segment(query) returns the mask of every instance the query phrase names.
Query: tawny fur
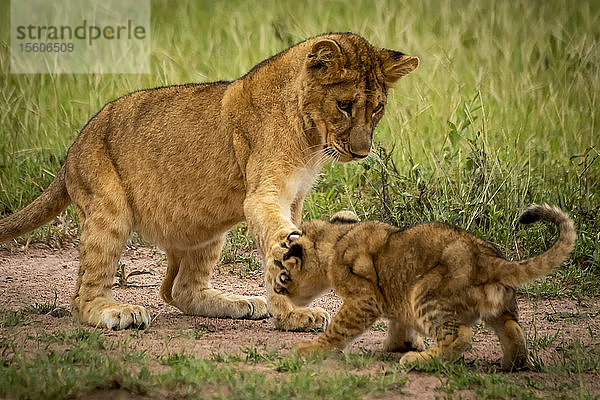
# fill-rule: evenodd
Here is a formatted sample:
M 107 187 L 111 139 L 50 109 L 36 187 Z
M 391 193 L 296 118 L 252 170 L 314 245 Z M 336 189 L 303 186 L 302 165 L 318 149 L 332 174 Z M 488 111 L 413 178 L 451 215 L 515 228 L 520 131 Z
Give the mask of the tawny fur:
M 73 316 L 85 323 L 112 328 L 147 327 L 151 319 L 143 307 L 117 303 L 112 300 L 111 288 L 122 248 L 132 231 L 137 231 L 167 251 L 168 269 L 160 291 L 163 299 L 186 313 L 206 316 L 256 319 L 274 315 L 279 329 L 320 329 L 328 323 L 329 315 L 322 309 L 294 308 L 285 297 L 276 294 L 267 286 L 268 298 L 239 296 L 211 289 L 209 279 L 221 251 L 226 231 L 234 224 L 245 219 L 269 267 L 281 241 L 298 228 L 304 198 L 325 161 L 330 158 L 343 162 L 365 157 L 370 149 L 373 131 L 383 114 L 388 91 L 397 80 L 417 67 L 419 59 L 394 51 L 374 47 L 361 37 L 350 33 L 324 35 L 306 40 L 266 60 L 236 81 L 180 85 L 137 91 L 106 104 L 85 126 L 69 150 L 66 162 L 48 189 L 24 210 L 0 220 L 0 241 L 16 237 L 43 224 L 73 203 L 81 224 L 80 271 L 71 305 Z
M 560 233 L 557 242 L 543 254 L 521 261 L 506 261 L 492 245 L 463 230 L 442 223 L 428 223 L 404 230 L 379 222 L 359 222 L 346 212 L 336 214 L 330 222 L 312 221 L 303 224 L 301 236 L 285 243 L 289 249 L 266 275 L 277 293 L 286 294 L 294 304 L 305 305 L 325 290 L 332 287 L 344 300 L 343 305 L 324 334 L 312 342 L 298 344 L 299 352 L 326 351 L 335 348 L 343 349 L 347 343 L 365 331 L 380 317 L 389 318 L 389 332 L 384 346 L 387 351 L 408 352 L 402 357 L 401 362 L 420 361 L 436 355 L 449 360 L 461 354 L 470 344 L 473 333 L 470 327 L 478 320 L 484 320 L 498 335 L 504 354 L 502 365 L 506 370 L 530 367 L 523 331 L 519 325 L 514 286 L 542 276 L 565 260 L 573 249 L 576 236 L 574 225 L 570 218 L 558 208 L 545 205 L 534 205 L 524 212 L 520 220 L 523 224 L 545 219 L 557 225 Z M 434 338 L 437 342 L 425 351 L 421 334 Z

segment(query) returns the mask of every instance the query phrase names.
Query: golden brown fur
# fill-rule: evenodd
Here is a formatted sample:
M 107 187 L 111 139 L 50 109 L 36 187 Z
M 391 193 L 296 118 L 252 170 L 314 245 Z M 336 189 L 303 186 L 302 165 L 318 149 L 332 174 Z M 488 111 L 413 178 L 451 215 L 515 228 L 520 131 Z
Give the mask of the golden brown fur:
M 347 212 L 335 215 L 330 222 L 312 221 L 303 224 L 302 235 L 287 242 L 289 249 L 273 270 L 267 270 L 267 280 L 271 281 L 276 292 L 286 294 L 294 304 L 304 306 L 330 286 L 345 300 L 342 307 L 326 331 L 313 342 L 298 344 L 299 351 L 310 352 L 341 348 L 372 325 L 380 316 L 389 319 L 389 332 L 385 344 L 386 351 L 410 351 L 402 357 L 401 362 L 418 361 L 435 355 L 450 359 L 461 354 L 471 342 L 473 324 L 481 319 L 491 326 L 499 337 L 504 354 L 502 365 L 505 369 L 522 368 L 529 366 L 524 334 L 519 324 L 514 286 L 545 274 L 565 260 L 573 249 L 576 236 L 573 223 L 565 213 L 555 207 L 533 205 L 520 217 L 523 224 L 547 219 L 559 227 L 560 236 L 551 248 L 539 256 L 515 262 L 506 261 L 492 245 L 463 230 L 440 223 L 428 223 L 404 230 L 379 222 L 358 222 Z M 436 343 L 424 351 L 421 333 L 434 338 Z
M 139 232 L 165 250 L 168 258 L 168 270 L 160 291 L 162 298 L 186 313 L 206 316 L 240 318 L 264 318 L 273 313 L 279 329 L 315 329 L 324 327 L 330 318 L 323 309 L 294 308 L 285 297 L 275 294 L 268 286 L 268 304 L 264 297 L 237 296 L 211 288 L 209 279 L 222 247 L 226 231 L 234 224 L 245 219 L 269 266 L 280 244 L 299 225 L 303 200 L 326 159 L 348 161 L 368 155 L 374 129 L 383 114 L 388 91 L 398 79 L 416 68 L 419 60 L 395 51 L 374 47 L 358 35 L 343 33 L 319 36 L 298 44 L 255 66 L 248 74 L 232 82 L 178 85 L 135 92 L 108 103 L 87 123 L 70 149 L 65 163 L 48 189 L 25 209 L 0 221 L 0 241 L 16 237 L 47 222 L 71 203 L 75 206 L 81 224 L 80 271 L 71 305 L 75 318 L 89 324 L 117 329 L 148 326 L 150 318 L 144 307 L 118 303 L 112 300 L 111 286 L 123 246 L 132 231 Z

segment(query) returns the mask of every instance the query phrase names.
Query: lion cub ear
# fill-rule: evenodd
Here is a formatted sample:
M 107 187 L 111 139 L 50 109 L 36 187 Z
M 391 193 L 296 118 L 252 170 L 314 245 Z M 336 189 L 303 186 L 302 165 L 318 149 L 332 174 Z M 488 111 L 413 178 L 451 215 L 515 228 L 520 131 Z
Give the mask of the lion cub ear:
M 388 88 L 393 86 L 399 79 L 416 69 L 419 64 L 419 59 L 416 57 L 406 55 L 402 52 L 386 49 L 382 49 L 380 52 L 382 70 L 385 77 L 385 82 Z
M 335 214 L 331 217 L 329 222 L 333 224 L 351 224 L 359 222 L 359 218 L 358 217 L 354 212 L 346 210 L 342 211 L 340 211 Z
M 325 79 L 329 76 L 336 74 L 344 63 L 343 57 L 344 58 L 341 46 L 336 41 L 329 39 L 322 39 L 313 45 L 307 59 L 307 68 L 311 71 L 315 72 L 320 79 Z

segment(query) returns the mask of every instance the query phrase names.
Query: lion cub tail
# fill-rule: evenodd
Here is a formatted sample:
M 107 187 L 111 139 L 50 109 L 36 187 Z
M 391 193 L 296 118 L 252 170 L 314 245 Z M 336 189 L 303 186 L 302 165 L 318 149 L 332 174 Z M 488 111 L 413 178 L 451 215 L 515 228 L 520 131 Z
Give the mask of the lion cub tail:
M 36 199 L 30 204 L 18 212 L 0 220 L 0 242 L 17 237 L 34 229 L 48 222 L 66 208 L 70 204 L 71 200 L 67 192 L 65 180 L 66 171 L 64 166 L 63 166 L 47 189 Z
M 528 259 L 512 262 L 496 259 L 500 263 L 492 263 L 491 280 L 495 280 L 509 286 L 513 286 L 530 281 L 546 274 L 566 260 L 574 247 L 576 236 L 574 224 L 567 214 L 558 208 L 547 204 L 540 205 L 534 204 L 529 207 L 519 218 L 519 222 L 523 224 L 528 224 L 543 220 L 554 223 L 558 228 L 559 232 L 559 236 L 555 243 L 546 252 Z

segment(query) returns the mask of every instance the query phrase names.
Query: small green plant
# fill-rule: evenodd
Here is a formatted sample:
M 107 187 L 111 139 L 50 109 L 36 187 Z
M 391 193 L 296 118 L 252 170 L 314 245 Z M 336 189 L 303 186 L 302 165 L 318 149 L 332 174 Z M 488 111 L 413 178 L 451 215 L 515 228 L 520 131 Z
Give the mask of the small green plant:
M 98 349 L 106 349 L 110 347 L 110 342 L 107 342 L 101 331 L 87 328 L 76 328 L 71 330 L 63 330 L 55 332 L 43 332 L 36 337 L 40 343 L 56 343 L 70 345 L 83 344 L 90 347 Z
M 57 302 L 58 294 L 56 290 L 54 292 L 54 298 L 53 303 L 36 303 L 27 307 L 23 310 L 25 313 L 40 314 L 47 314 L 51 312 L 57 308 Z
M 205 336 L 208 331 L 206 327 L 207 326 L 201 325 L 191 329 L 183 331 L 180 332 L 181 336 L 186 338 L 198 340 Z
M 252 346 L 241 347 L 240 351 L 242 355 L 238 354 L 225 354 L 212 352 L 211 356 L 211 360 L 223 363 L 232 363 L 243 362 L 253 364 L 257 364 L 263 362 L 275 362 L 280 359 L 277 350 L 267 350 L 266 344 L 261 352 L 256 347 Z
M 529 354 L 535 370 L 539 371 L 543 370 L 544 366 L 544 362 L 540 354 L 540 350 L 544 349 L 550 346 L 555 343 L 558 339 L 561 330 L 557 330 L 554 335 L 538 335 L 538 329 L 535 323 L 533 326 L 534 331 L 532 337 L 527 337 L 527 347 L 529 350 Z
M 598 337 L 598 332 L 595 332 L 592 328 L 588 322 L 587 327 L 587 328 L 590 338 L 593 339 L 594 339 Z
M 138 286 L 137 282 L 131 280 L 132 277 L 143 275 L 153 275 L 153 273 L 146 269 L 139 270 L 139 269 L 134 270 L 128 273 L 126 271 L 126 265 L 120 261 L 116 273 L 116 282 L 112 285 L 115 287 L 125 288 L 128 287 L 136 287 Z
M 273 364 L 276 371 L 279 372 L 297 372 L 303 368 L 306 364 L 306 360 L 296 352 L 293 352 L 285 356 L 275 359 Z
M 241 351 L 245 356 L 245 362 L 255 364 L 262 362 L 267 361 L 271 362 L 279 358 L 277 350 L 267 350 L 266 344 L 261 353 L 256 347 L 252 346 L 248 346 L 241 349 Z
M 240 362 L 244 359 L 238 354 L 226 354 L 222 353 L 212 352 L 209 358 L 213 361 L 221 363 L 235 363 Z
M 546 367 L 546 371 L 556 372 L 566 374 L 600 373 L 600 349 L 596 346 L 590 346 L 585 344 L 578 338 L 573 340 L 562 342 L 556 349 L 557 351 L 553 358 L 552 362 L 547 363 Z
M 549 313 L 545 312 L 543 319 L 552 322 L 556 322 L 560 320 L 572 321 L 577 320 L 587 319 L 591 319 L 599 315 L 600 315 L 600 310 L 593 313 L 568 312 L 561 312 L 563 311 Z
M 362 369 L 376 361 L 376 358 L 373 352 L 366 350 L 361 348 L 360 353 L 343 353 L 342 358 L 346 365 L 350 366 L 356 369 Z
M 381 370 L 379 375 L 375 376 L 373 379 L 377 389 L 377 391 L 383 394 L 388 392 L 392 392 L 396 391 L 401 392 L 404 385 L 409 381 L 409 377 L 403 372 L 399 372 L 398 368 L 396 366 L 389 368 L 382 366 Z
M 251 274 L 255 273 L 259 273 L 262 271 L 262 267 L 261 263 L 254 255 L 250 254 L 251 255 L 242 256 L 238 257 L 235 261 L 238 265 L 236 269 L 236 273 L 239 277 L 244 278 Z
M 0 316 L 0 328 L 8 328 L 17 326 L 24 323 L 22 312 L 18 311 L 5 311 Z
M 382 321 L 379 321 L 371 327 L 371 330 L 378 331 L 385 331 L 387 330 L 387 326 L 386 322 Z

